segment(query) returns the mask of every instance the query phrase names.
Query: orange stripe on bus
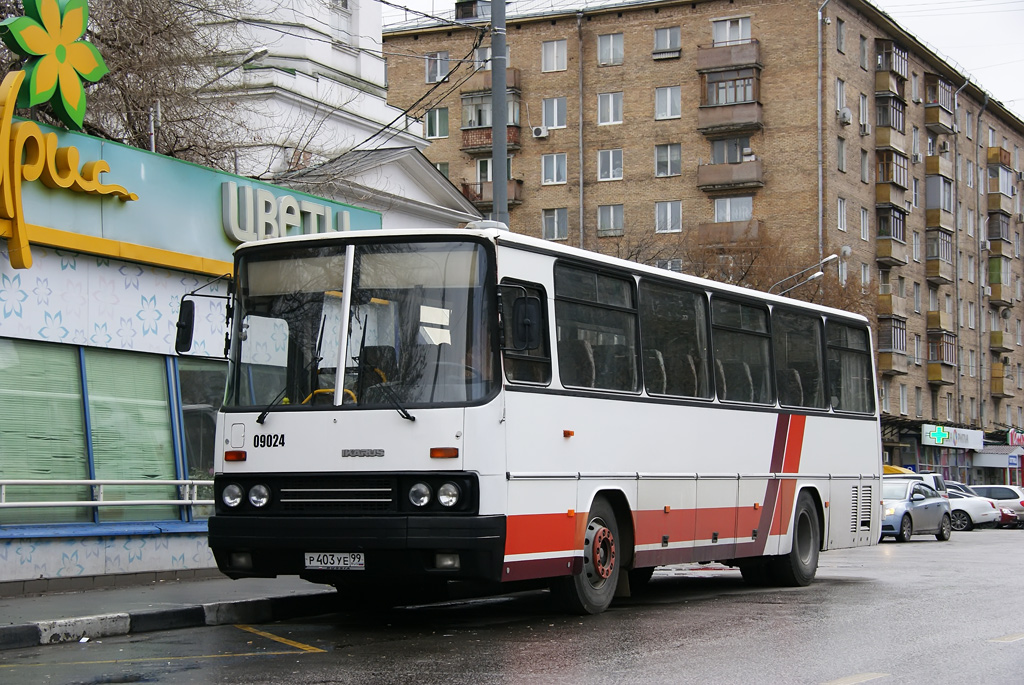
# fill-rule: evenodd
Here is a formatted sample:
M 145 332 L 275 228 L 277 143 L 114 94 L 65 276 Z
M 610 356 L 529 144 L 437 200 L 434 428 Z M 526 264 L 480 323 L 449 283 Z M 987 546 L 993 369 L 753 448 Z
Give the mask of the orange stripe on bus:
M 692 509 L 673 509 L 667 514 L 662 510 L 639 511 L 634 513 L 634 524 L 636 531 L 636 543 L 640 545 L 657 544 L 661 543 L 664 536 L 668 536 L 670 542 L 688 541 L 692 539 L 695 528 L 695 520 L 696 512 Z
M 576 549 L 583 546 L 576 543 L 576 521 L 586 521 L 586 515 L 578 512 L 573 518 L 564 513 L 509 516 L 506 523 L 506 555 L 537 553 Z

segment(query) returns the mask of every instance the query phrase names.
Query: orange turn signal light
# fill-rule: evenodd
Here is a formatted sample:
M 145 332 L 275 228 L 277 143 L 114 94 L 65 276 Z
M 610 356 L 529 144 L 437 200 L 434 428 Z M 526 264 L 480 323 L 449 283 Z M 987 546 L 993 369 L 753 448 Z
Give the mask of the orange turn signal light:
M 570 438 L 574 436 L 574 432 L 575 431 L 566 429 L 567 430 L 563 430 L 563 437 L 566 438 Z
M 226 451 L 224 455 L 225 461 L 233 461 L 237 462 L 242 461 L 246 461 L 247 453 L 243 450 L 233 450 L 229 451 Z
M 458 458 L 459 454 L 459 449 L 455 447 L 436 447 L 430 449 L 430 458 Z

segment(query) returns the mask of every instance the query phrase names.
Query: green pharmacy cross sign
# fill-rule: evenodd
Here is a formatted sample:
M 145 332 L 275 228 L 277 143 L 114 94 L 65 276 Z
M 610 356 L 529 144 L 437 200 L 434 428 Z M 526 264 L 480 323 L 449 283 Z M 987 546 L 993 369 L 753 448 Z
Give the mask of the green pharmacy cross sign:
M 935 441 L 936 445 L 942 445 L 945 439 L 949 437 L 949 433 L 941 426 L 936 426 L 935 430 L 929 434 Z
M 81 129 L 86 109 L 86 98 L 81 79 L 94 83 L 108 72 L 103 58 L 92 44 L 82 39 L 88 23 L 88 9 L 86 0 L 22 0 L 25 16 L 8 18 L 0 22 L 0 38 L 14 52 L 25 59 L 27 87 L 19 92 L 16 105 L 20 108 L 28 108 L 50 101 L 54 113 L 68 128 Z

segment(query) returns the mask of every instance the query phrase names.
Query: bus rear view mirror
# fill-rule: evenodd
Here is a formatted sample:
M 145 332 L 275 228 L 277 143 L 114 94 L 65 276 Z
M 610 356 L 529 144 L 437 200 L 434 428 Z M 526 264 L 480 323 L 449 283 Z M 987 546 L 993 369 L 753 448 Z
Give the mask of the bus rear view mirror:
M 541 300 L 534 296 L 521 296 L 514 301 L 512 314 L 513 320 L 513 349 L 518 351 L 538 349 L 541 345 L 542 325 L 542 315 Z
M 176 327 L 175 351 L 179 354 L 185 354 L 191 349 L 193 337 L 194 323 L 194 300 L 183 299 L 180 304 L 178 319 Z

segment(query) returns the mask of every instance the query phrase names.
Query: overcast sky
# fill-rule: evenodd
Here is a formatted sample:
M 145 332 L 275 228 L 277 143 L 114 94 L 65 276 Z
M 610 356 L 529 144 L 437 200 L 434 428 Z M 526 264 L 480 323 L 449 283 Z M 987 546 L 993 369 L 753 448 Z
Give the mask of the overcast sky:
M 870 0 L 885 11 L 907 30 L 950 61 L 998 100 L 1024 119 L 1024 0 Z M 397 0 L 396 3 L 424 12 L 451 16 L 455 0 Z M 402 20 L 404 13 L 388 5 L 383 5 L 384 25 Z M 535 6 L 554 4 L 565 7 L 571 6 L 571 0 L 540 0 L 528 4 Z M 586 0 L 578 4 L 587 5 Z

